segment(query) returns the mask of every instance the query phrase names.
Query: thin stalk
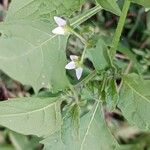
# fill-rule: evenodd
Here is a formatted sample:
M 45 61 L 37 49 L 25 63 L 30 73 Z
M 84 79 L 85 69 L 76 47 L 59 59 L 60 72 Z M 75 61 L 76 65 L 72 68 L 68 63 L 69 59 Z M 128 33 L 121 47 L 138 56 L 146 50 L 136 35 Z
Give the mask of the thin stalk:
M 87 47 L 85 46 L 81 57 L 80 64 L 83 64 L 84 59 L 86 52 Z
M 72 92 L 73 92 L 76 104 L 78 105 L 79 103 L 79 98 L 77 93 L 73 86 L 70 84 L 69 87 Z
M 141 20 L 142 15 L 145 11 L 145 9 L 143 8 L 141 8 L 138 13 L 138 15 L 136 21 L 134 25 L 128 34 L 128 38 L 131 38 L 132 36 L 135 32 L 138 27 L 139 23 Z
M 90 18 L 96 14 L 103 9 L 100 5 L 96 5 L 96 6 L 84 12 L 82 13 L 84 14 L 81 14 L 78 16 L 74 18 L 70 21 L 70 27 L 71 25 L 74 29 L 76 27 Z
M 74 34 L 75 36 L 79 38 L 84 45 L 87 46 L 88 44 L 87 40 L 83 38 L 80 34 L 77 33 L 74 29 L 70 28 L 70 33 Z
M 71 20 L 70 25 L 72 27 L 69 28 L 70 32 L 71 33 L 78 37 L 84 45 L 88 45 L 88 41 L 87 43 L 86 39 L 84 39 L 81 35 L 74 31 L 74 29 L 71 29 L 77 27 L 78 25 L 84 22 L 97 13 L 101 10 L 102 10 L 102 7 L 100 5 L 96 5 L 96 6 L 87 11 L 80 15 L 76 17 Z
M 97 73 L 95 69 L 92 73 L 91 73 L 80 82 L 74 86 L 77 87 L 78 87 L 82 85 L 83 84 L 84 85 L 88 83 L 89 81 L 95 77 Z
M 116 31 L 112 42 L 112 47 L 110 53 L 111 53 L 111 57 L 114 58 L 117 50 L 120 39 L 122 32 L 125 22 L 128 10 L 131 2 L 129 1 L 131 0 L 124 0 L 124 3 L 122 11 L 122 15 L 120 16 Z

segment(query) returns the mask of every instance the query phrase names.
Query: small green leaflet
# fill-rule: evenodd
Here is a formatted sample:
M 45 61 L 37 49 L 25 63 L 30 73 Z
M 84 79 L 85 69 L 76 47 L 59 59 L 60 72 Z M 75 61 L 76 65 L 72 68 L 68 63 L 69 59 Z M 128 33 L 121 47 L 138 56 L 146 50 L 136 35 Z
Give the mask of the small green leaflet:
M 121 90 L 119 104 L 118 106 L 121 110 L 126 119 L 133 125 L 135 125 L 140 128 L 143 129 L 150 129 L 150 91 L 149 93 L 150 87 L 150 80 L 142 80 L 138 75 L 134 74 L 129 74 L 129 75 L 124 77 L 123 82 L 123 86 Z
M 64 89 L 68 85 L 68 81 L 66 75 L 65 66 L 67 62 L 65 53 L 68 36 L 57 36 L 52 34 L 52 30 L 56 25 L 53 20 L 54 15 L 66 15 L 70 16 L 72 11 L 79 9 L 84 0 L 80 1 L 78 0 L 74 1 L 70 0 L 62 0 L 64 1 L 56 0 L 57 1 L 49 0 L 13 0 L 10 5 L 10 6 L 5 22 L 0 24 L 0 30 L 2 34 L 0 38 L 0 69 L 10 76 L 14 79 L 19 81 L 24 84 L 31 85 L 37 92 L 40 88 L 44 87 L 48 88 L 52 91 L 56 91 Z
M 7 131 L 11 142 L 13 146 L 14 148 L 15 146 L 15 150 L 32 150 L 36 148 L 39 142 L 39 139 L 36 137 L 31 137 L 29 140 L 28 136 L 23 135 L 9 130 L 10 131 Z
M 108 62 L 107 61 L 107 47 L 104 41 L 102 40 L 104 39 L 99 38 L 98 42 L 96 44 L 96 48 L 87 49 L 87 56 L 92 62 L 96 70 L 98 71 L 102 70 L 108 66 L 109 66 Z
M 55 98 L 39 99 L 41 98 L 17 98 L 19 99 L 14 99 L 7 101 L 1 102 L 0 105 L 0 125 L 4 126 L 12 130 L 20 133 L 26 135 L 36 135 L 40 137 L 45 136 L 52 134 L 60 129 L 62 122 L 61 118 L 60 105 L 60 101 L 59 101 Z
M 99 11 L 103 9 L 100 5 L 96 5 L 96 6 L 90 9 L 86 10 L 81 14 L 80 14 L 77 16 L 76 16 L 70 20 L 70 24 L 71 24 L 75 27 L 76 27 L 80 24 L 87 20 L 95 14 L 99 12 Z
M 80 110 L 80 106 L 76 104 L 71 108 L 70 113 L 72 119 L 71 123 L 72 121 L 72 125 L 70 126 L 73 126 L 74 133 L 78 136 L 79 135 L 80 123 L 80 112 L 81 114 Z
M 134 3 L 138 3 L 136 4 L 142 5 L 147 8 L 150 7 L 150 1 L 148 0 L 130 0 Z
M 117 91 L 117 87 L 114 79 L 110 79 L 108 82 L 108 84 L 106 88 L 105 87 L 106 98 L 106 102 L 107 106 L 109 109 L 110 110 L 114 110 L 115 109 L 119 99 L 119 96 Z
M 101 109 L 99 101 L 98 103 L 97 101 L 95 105 L 94 105 L 92 110 L 81 118 L 80 123 L 80 137 L 76 136 L 73 131 L 71 124 L 71 121 L 68 119 L 64 121 L 64 127 L 62 127 L 62 129 L 61 133 L 59 132 L 49 137 L 42 141 L 42 142 L 44 145 L 44 150 L 69 150 L 92 150 L 90 149 L 97 150 L 111 150 L 117 146 L 118 144 L 110 133 L 105 124 Z
M 118 47 L 118 51 L 122 53 L 130 59 L 131 62 L 132 60 L 133 65 L 134 65 L 136 70 L 140 73 L 141 71 L 141 67 L 138 61 L 137 60 L 136 56 L 134 54 L 130 49 L 131 48 L 127 47 L 120 43 Z
M 121 11 L 116 1 L 117 0 L 96 0 L 96 2 L 100 4 L 104 9 L 113 13 L 119 16 L 121 15 Z

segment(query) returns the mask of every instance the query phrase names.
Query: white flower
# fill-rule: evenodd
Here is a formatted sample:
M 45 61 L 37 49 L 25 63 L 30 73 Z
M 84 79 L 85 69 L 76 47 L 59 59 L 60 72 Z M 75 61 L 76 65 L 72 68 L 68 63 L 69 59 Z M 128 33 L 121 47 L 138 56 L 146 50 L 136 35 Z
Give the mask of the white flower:
M 83 69 L 79 63 L 79 59 L 78 56 L 74 55 L 70 55 L 71 62 L 68 63 L 65 67 L 65 69 L 72 70 L 70 69 L 75 69 L 77 79 L 79 80 L 80 79 L 82 75 Z
M 66 32 L 65 26 L 67 25 L 67 22 L 63 19 L 59 17 L 55 16 L 54 15 L 54 19 L 56 23 L 56 24 L 59 26 L 52 30 L 52 33 L 62 35 L 64 35 Z

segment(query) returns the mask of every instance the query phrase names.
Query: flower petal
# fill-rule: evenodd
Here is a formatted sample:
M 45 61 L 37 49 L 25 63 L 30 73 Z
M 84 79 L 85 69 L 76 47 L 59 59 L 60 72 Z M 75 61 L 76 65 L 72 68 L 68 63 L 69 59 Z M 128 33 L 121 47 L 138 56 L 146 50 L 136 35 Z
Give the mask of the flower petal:
M 66 25 L 67 23 L 65 20 L 60 17 L 54 16 L 54 19 L 58 26 L 62 26 L 62 27 Z
M 81 78 L 83 70 L 84 69 L 80 67 L 75 70 L 76 72 L 76 76 L 78 80 Z
M 74 61 L 72 61 L 68 63 L 65 67 L 65 69 L 71 70 L 69 69 L 75 69 L 76 66 Z
M 56 27 L 56 28 L 52 30 L 53 35 L 54 34 L 63 35 L 65 34 L 65 31 L 63 27 Z
M 70 55 L 70 59 L 73 61 L 78 60 L 78 56 L 74 55 Z

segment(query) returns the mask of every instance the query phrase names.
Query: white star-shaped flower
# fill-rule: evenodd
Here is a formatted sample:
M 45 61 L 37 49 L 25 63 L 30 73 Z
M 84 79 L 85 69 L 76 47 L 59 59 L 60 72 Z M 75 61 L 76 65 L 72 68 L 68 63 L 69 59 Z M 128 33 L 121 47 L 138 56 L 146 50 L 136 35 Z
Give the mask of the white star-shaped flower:
M 79 60 L 78 56 L 74 55 L 70 55 L 71 62 L 68 63 L 65 67 L 65 69 L 72 70 L 70 69 L 75 69 L 77 79 L 79 80 L 80 79 L 82 75 L 83 69 L 80 64 L 79 61 Z
M 54 16 L 54 19 L 56 23 L 56 24 L 59 26 L 52 30 L 53 35 L 54 34 L 63 35 L 67 32 L 65 26 L 66 28 L 67 23 L 66 20 L 65 20 L 60 17 Z

